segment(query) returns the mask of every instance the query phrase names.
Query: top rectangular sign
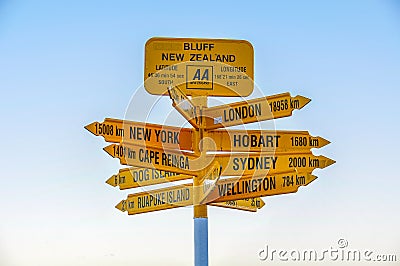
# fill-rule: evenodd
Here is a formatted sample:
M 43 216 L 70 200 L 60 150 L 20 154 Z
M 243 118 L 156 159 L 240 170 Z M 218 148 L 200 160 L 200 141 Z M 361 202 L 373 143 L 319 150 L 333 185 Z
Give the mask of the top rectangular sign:
M 247 96 L 251 94 L 254 87 L 253 83 L 254 75 L 254 54 L 252 45 L 248 41 L 242 40 L 216 39 L 180 38 L 160 38 L 156 37 L 148 40 L 145 46 L 145 60 L 144 83 L 145 88 L 149 93 L 157 95 L 168 95 L 168 86 L 178 86 L 186 95 L 195 96 Z

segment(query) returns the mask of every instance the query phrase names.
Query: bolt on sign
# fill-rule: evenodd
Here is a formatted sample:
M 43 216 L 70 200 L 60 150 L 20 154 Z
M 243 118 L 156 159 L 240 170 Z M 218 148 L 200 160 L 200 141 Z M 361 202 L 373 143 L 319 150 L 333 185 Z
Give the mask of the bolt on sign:
M 218 39 L 180 38 L 157 38 L 150 38 L 145 45 L 145 56 L 144 87 L 150 94 L 161 95 L 168 95 L 167 86 L 177 86 L 187 95 L 224 96 L 247 96 L 252 93 L 254 86 L 253 82 L 254 76 L 254 56 L 253 47 L 248 41 L 242 40 Z

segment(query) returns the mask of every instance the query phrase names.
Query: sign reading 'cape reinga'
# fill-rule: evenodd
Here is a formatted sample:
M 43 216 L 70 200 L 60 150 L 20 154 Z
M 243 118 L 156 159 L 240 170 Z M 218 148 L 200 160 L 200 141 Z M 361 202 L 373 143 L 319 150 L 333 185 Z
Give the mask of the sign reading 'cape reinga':
M 103 149 L 113 157 L 119 159 L 121 164 L 139 167 L 149 168 L 189 175 L 196 175 L 213 161 L 217 161 L 222 167 L 221 175 L 226 176 L 257 175 L 281 173 L 295 170 L 311 172 L 317 168 L 324 168 L 336 162 L 335 161 L 322 155 L 316 156 L 310 152 L 305 151 L 301 153 L 234 153 L 210 155 L 206 155 L 202 160 L 197 156 L 186 152 L 172 151 L 153 148 L 126 144 L 111 144 Z
M 145 49 L 145 60 L 144 83 L 145 88 L 149 93 L 159 95 L 168 95 L 167 86 L 178 86 L 187 95 L 230 96 L 249 96 L 253 90 L 254 66 L 254 54 L 252 45 L 248 41 L 242 40 L 214 39 L 184 38 L 151 38 L 146 42 Z

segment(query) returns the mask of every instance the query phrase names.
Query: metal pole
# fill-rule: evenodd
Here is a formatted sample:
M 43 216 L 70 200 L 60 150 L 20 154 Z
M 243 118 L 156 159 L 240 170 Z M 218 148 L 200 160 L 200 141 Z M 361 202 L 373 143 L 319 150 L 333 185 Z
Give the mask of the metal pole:
M 194 249 L 195 257 L 195 266 L 208 266 L 208 218 L 194 218 L 194 239 L 195 251 Z
M 202 181 L 202 176 L 195 176 L 193 179 L 193 190 L 195 194 L 194 197 L 195 202 L 194 209 L 194 255 L 195 259 L 194 260 L 195 266 L 208 266 L 208 224 L 207 209 L 207 205 L 203 204 L 201 205 L 197 205 L 198 193 L 198 188 L 200 188 Z M 205 132 L 204 127 L 203 121 L 200 122 L 199 130 L 195 130 L 194 137 L 194 151 L 197 155 L 201 155 L 199 144 L 204 137 Z M 192 101 L 198 106 L 203 107 L 207 107 L 207 96 L 201 96 L 199 97 L 192 97 Z M 201 175 L 204 174 L 204 171 L 200 171 Z M 206 152 L 204 148 L 201 152 Z

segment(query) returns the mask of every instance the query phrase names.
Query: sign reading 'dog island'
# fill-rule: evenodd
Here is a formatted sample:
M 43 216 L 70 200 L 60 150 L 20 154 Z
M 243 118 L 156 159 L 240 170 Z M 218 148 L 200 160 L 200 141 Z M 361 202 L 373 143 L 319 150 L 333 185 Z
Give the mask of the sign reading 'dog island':
M 168 95 L 167 87 L 177 87 L 185 94 L 190 96 L 194 95 L 215 96 L 247 96 L 251 94 L 253 90 L 254 66 L 254 54 L 252 45 L 248 41 L 242 40 L 214 39 L 182 38 L 161 38 L 157 37 L 147 40 L 145 47 L 145 60 L 144 83 L 145 88 L 149 93 L 157 95 Z

